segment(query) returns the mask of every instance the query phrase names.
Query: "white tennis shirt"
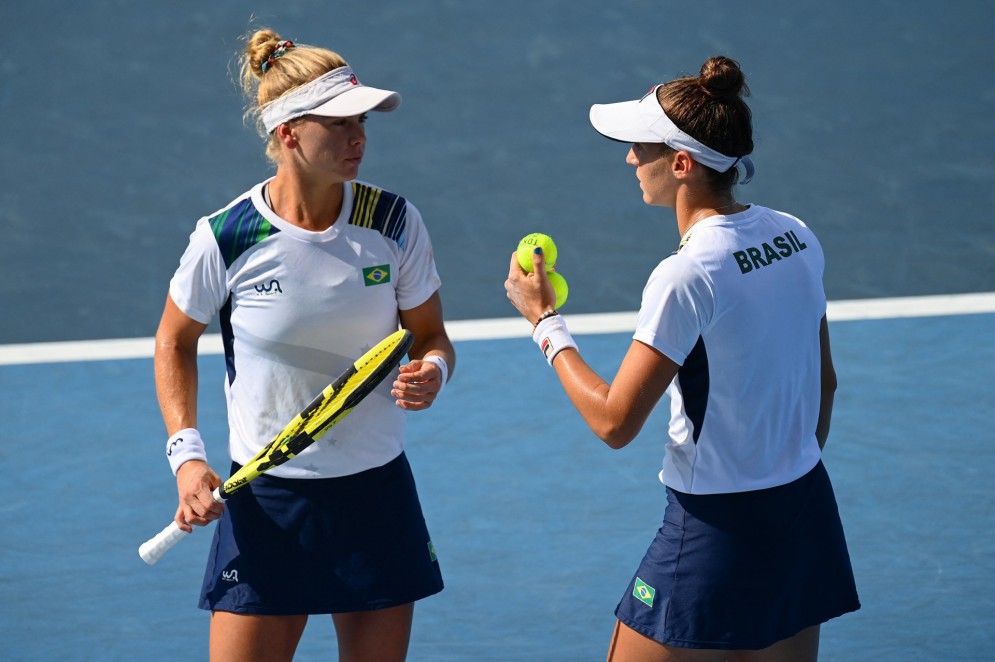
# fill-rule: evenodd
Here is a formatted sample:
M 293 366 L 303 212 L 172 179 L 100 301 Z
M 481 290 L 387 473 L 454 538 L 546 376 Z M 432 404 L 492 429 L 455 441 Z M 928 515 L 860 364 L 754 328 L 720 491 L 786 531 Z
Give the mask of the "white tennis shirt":
M 334 378 L 375 344 L 398 328 L 398 311 L 414 308 L 426 301 L 440 286 L 428 233 L 417 209 L 402 197 L 359 181 L 345 183 L 342 211 L 332 226 L 323 232 L 306 231 L 277 216 L 264 202 L 262 182 L 221 210 L 198 221 L 168 291 L 183 313 L 204 324 L 219 316 L 225 349 L 230 458 L 244 465 Z M 389 377 L 322 439 L 269 474 L 297 479 L 348 475 L 388 463 L 404 449 L 405 414 L 389 394 L 393 377 Z
M 741 492 L 787 484 L 814 468 L 821 455 L 815 435 L 820 403 L 820 322 L 827 309 L 822 281 L 825 256 L 814 234 L 798 218 L 753 204 L 742 213 L 707 218 L 694 225 L 682 239 L 682 248 L 656 266 L 644 290 L 634 338 L 657 349 L 682 367 L 667 391 L 671 401 L 671 418 L 661 480 L 676 491 L 695 494 Z

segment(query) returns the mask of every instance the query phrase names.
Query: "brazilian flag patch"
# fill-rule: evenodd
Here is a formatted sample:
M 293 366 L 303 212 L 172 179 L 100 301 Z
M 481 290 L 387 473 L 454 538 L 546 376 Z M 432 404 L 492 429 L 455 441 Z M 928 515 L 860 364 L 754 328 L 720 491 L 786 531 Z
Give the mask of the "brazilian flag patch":
M 390 264 L 385 264 L 362 269 L 365 286 L 381 285 L 390 282 Z
M 432 540 L 427 543 L 429 555 L 432 562 L 436 562 L 438 559 Z
M 640 578 L 636 577 L 632 595 L 648 606 L 652 608 L 655 594 L 655 589 L 644 582 Z

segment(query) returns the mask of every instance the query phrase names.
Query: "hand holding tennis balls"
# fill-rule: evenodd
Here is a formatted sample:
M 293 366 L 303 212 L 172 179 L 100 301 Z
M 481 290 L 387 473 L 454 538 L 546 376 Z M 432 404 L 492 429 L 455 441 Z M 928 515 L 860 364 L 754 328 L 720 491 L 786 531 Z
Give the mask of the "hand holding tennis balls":
M 558 256 L 557 248 L 552 238 L 548 235 L 541 233 L 531 233 L 522 238 L 517 249 L 517 258 L 520 265 L 526 273 L 534 273 L 533 256 L 536 247 L 541 248 L 545 261 L 545 268 L 547 277 L 553 288 L 556 300 L 554 305 L 557 309 L 564 305 L 568 294 L 568 286 L 564 276 L 554 271 Z

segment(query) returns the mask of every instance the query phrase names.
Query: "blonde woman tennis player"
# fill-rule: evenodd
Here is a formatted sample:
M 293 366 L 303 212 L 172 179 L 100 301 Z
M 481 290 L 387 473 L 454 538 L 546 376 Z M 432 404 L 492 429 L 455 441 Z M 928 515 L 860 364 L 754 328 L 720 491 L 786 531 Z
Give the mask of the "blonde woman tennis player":
M 454 368 L 455 352 L 444 328 L 438 276 L 428 233 L 418 210 L 403 197 L 357 179 L 365 148 L 367 112 L 391 112 L 401 103 L 398 93 L 367 86 L 336 52 L 286 41 L 268 29 L 251 34 L 242 57 L 243 85 L 268 138 L 267 154 L 276 165 L 276 174 L 198 222 L 172 281 L 158 334 L 155 367 L 158 396 L 169 436 L 168 455 L 178 481 L 179 506 L 174 520 L 185 530 L 219 519 L 208 560 L 199 607 L 211 611 L 210 650 L 212 660 L 291 660 L 310 614 L 332 614 L 341 660 L 404 660 L 409 643 L 414 602 L 444 588 L 404 449 L 405 412 L 430 408 Z M 336 375 L 400 324 L 416 337 L 407 363 L 328 434 L 292 460 L 250 483 L 223 507 L 210 497 L 221 478 L 210 466 L 197 427 L 197 342 L 208 322 L 219 318 L 225 349 L 231 471 L 248 460 Z

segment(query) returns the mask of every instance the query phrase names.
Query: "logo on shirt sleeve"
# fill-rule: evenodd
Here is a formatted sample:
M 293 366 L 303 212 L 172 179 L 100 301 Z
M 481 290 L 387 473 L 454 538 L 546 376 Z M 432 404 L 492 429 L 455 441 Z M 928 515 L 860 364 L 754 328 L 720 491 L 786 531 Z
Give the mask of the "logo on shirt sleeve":
M 380 285 L 390 282 L 390 264 L 384 264 L 363 269 L 363 279 L 366 286 Z

